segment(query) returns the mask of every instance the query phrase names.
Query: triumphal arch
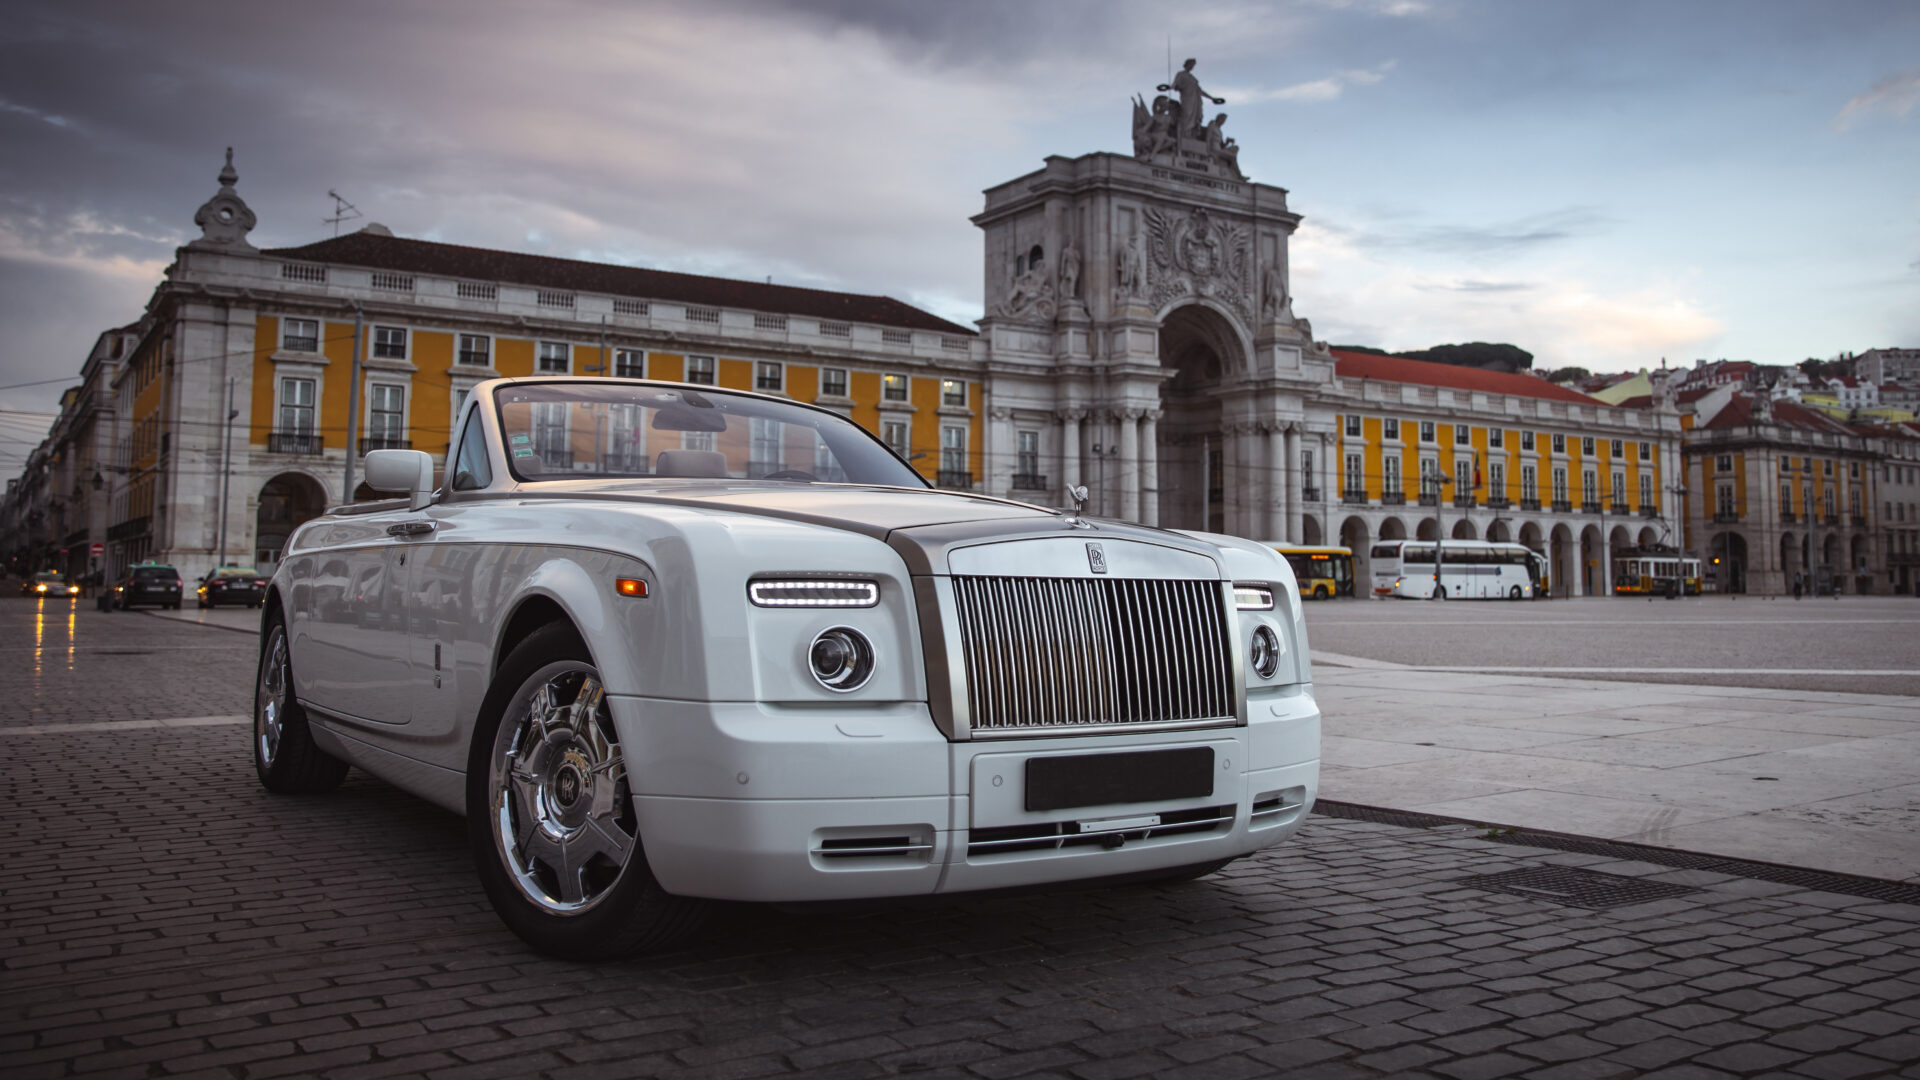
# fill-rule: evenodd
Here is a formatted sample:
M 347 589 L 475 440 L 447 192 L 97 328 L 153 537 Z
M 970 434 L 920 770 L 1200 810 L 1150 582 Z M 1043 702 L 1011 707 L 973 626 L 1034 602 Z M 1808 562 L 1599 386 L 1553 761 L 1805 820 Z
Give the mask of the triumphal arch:
M 985 210 L 971 219 L 985 232 L 987 462 L 987 490 L 1033 501 L 1064 500 L 1071 484 L 1089 486 L 1088 511 L 1177 528 L 1208 529 L 1252 537 L 1316 542 L 1323 523 L 1302 511 L 1326 490 L 1334 417 L 1325 409 L 1310 417 L 1305 402 L 1332 381 L 1334 360 L 1293 308 L 1287 244 L 1302 218 L 1289 209 L 1286 189 L 1249 180 L 1240 169 L 1238 145 L 1225 134 L 1226 112 L 1205 116 L 1206 95 L 1189 61 L 1158 98 L 1133 101 L 1133 152 L 1047 157 L 1044 168 L 987 190 Z

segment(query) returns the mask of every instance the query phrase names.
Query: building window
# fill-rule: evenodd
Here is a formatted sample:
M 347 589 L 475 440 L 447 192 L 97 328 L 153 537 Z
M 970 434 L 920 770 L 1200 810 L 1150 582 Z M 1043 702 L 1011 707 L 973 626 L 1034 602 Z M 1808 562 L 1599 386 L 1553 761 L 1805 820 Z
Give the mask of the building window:
M 1401 478 L 1401 461 L 1397 455 L 1388 455 L 1383 458 L 1383 495 L 1390 496 L 1404 496 L 1404 488 Z
M 1860 478 L 1860 467 L 1858 462 L 1849 462 L 1849 472 L 1850 478 L 1856 480 Z
M 1490 448 L 1504 448 L 1504 429 L 1494 428 L 1488 429 L 1488 443 Z
M 1830 458 L 1822 462 L 1823 469 L 1822 471 L 1824 476 L 1834 476 L 1834 463 Z
M 1314 468 L 1315 464 L 1314 451 L 1302 449 L 1300 468 L 1301 468 L 1302 486 L 1309 491 L 1316 490 Z
M 1596 504 L 1601 500 L 1596 471 L 1591 469 L 1585 469 L 1582 474 L 1583 494 L 1583 503 Z
M 1400 439 L 1399 422 L 1396 418 L 1387 418 L 1382 420 L 1383 428 L 1383 439 L 1388 440 L 1396 440 Z
M 1454 441 L 1456 445 L 1465 445 L 1471 442 L 1471 434 L 1469 425 L 1456 425 L 1454 429 Z
M 1537 503 L 1538 499 L 1537 484 L 1537 471 L 1534 465 L 1522 465 L 1521 496 L 1523 500 L 1532 503 Z
M 402 360 L 407 359 L 407 330 L 399 327 L 376 326 L 374 330 L 372 354 L 374 358 Z
M 1717 455 L 1715 461 L 1715 471 L 1718 473 L 1728 474 L 1733 472 L 1733 459 L 1731 455 Z
M 909 428 L 905 421 L 890 420 L 883 423 L 882 437 L 888 446 L 904 460 L 909 452 Z
M 756 363 L 755 389 L 760 391 L 771 392 L 782 392 L 784 388 L 784 367 L 778 362 L 761 361 Z
M 1436 427 L 1433 421 L 1421 421 L 1419 425 L 1419 434 L 1420 442 L 1430 444 L 1436 442 Z
M 1552 499 L 1555 504 L 1565 504 L 1570 502 L 1567 470 L 1562 467 L 1555 467 L 1552 471 Z
M 1362 455 L 1355 453 L 1345 455 L 1344 492 L 1349 495 L 1364 495 L 1365 489 L 1363 473 Z
M 1735 517 L 1735 501 L 1734 484 L 1717 484 L 1716 491 L 1716 518 L 1731 519 Z
M 1638 444 L 1638 458 L 1642 461 L 1647 461 L 1651 460 L 1651 443 L 1643 441 Z
M 1043 486 L 1039 480 L 1039 432 L 1030 430 L 1017 431 L 1017 451 L 1015 487 L 1037 488 Z
M 942 427 L 941 471 L 949 473 L 962 473 L 967 471 L 967 429 L 962 426 L 947 425 Z
M 1611 477 L 1610 497 L 1616 509 L 1623 509 L 1626 490 L 1625 473 L 1621 471 L 1614 471 Z
M 1789 472 L 1793 471 L 1793 463 L 1791 458 L 1782 457 L 1779 463 L 1781 472 Z
M 565 343 L 543 341 L 538 343 L 536 370 L 542 373 L 567 374 L 570 370 L 570 347 Z
M 844 398 L 848 396 L 848 371 L 843 368 L 822 368 L 820 376 L 820 395 L 824 397 Z
M 629 349 L 616 349 L 614 353 L 614 372 L 617 377 L 626 378 L 645 378 L 645 351 Z
M 281 399 L 279 433 L 286 434 L 309 435 L 315 431 L 315 380 L 308 378 L 289 378 L 281 380 Z
M 571 471 L 573 467 L 573 453 L 568 424 L 571 407 L 567 402 L 536 402 L 532 404 L 531 421 L 534 449 L 545 471 Z
M 319 350 L 319 323 L 315 320 L 290 318 L 283 320 L 282 349 L 291 352 L 314 352 Z
M 688 356 L 686 363 L 685 382 L 706 385 L 714 385 L 716 381 L 716 368 L 715 359 L 710 356 Z
M 1642 510 L 1654 507 L 1652 476 L 1643 472 L 1639 478 L 1640 485 L 1639 505 Z
M 1566 450 L 1566 442 L 1565 435 L 1560 433 L 1556 433 L 1551 436 L 1551 453 L 1558 455 L 1565 454 Z
M 783 470 L 783 448 L 781 434 L 783 426 L 780 422 L 757 417 L 750 419 L 749 430 L 750 437 L 748 474 L 752 479 Z
M 1536 433 L 1532 431 L 1521 431 L 1521 450 L 1524 452 L 1530 452 L 1535 450 L 1536 444 Z
M 908 377 L 900 374 L 884 374 L 882 378 L 882 396 L 884 401 L 893 402 L 908 402 Z
M 1456 499 L 1466 499 L 1470 497 L 1473 489 L 1473 467 L 1469 461 L 1457 458 L 1455 462 L 1454 495 Z
M 459 334 L 457 361 L 464 365 L 486 366 L 491 364 L 490 338 L 483 335 Z
M 1623 441 L 1619 439 L 1614 439 L 1610 441 L 1610 456 L 1615 459 L 1619 459 L 1624 457 L 1623 450 Z
M 1782 479 L 1779 486 L 1779 508 L 1782 515 L 1790 516 L 1793 511 L 1793 485 L 1791 481 Z
M 1490 498 L 1499 499 L 1506 499 L 1506 485 L 1504 471 L 1504 464 L 1500 462 L 1490 462 L 1487 471 L 1487 479 Z
M 967 385 L 963 380 L 943 379 L 941 383 L 942 393 L 942 405 L 952 407 L 965 407 L 967 403 Z
M 1362 422 L 1360 417 L 1356 415 L 1345 415 L 1344 420 L 1344 432 L 1347 437 L 1354 438 L 1362 437 Z
M 1582 447 L 1581 451 L 1584 456 L 1593 456 L 1595 452 L 1595 439 L 1592 437 L 1583 437 L 1581 445 Z
M 370 444 L 365 449 L 386 449 L 407 448 L 404 411 L 405 387 L 396 384 L 374 383 L 369 386 L 369 411 L 367 437 Z

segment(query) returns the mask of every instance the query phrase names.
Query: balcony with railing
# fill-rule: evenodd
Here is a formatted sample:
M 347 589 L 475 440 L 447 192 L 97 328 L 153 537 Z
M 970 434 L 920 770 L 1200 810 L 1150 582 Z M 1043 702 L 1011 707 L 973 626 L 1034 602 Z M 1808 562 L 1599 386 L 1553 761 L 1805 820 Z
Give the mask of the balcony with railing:
M 396 449 L 411 449 L 411 440 L 403 438 L 380 436 L 362 437 L 358 441 L 359 451 L 362 455 L 373 450 Z
M 268 452 L 301 455 L 320 455 L 323 451 L 323 437 L 316 433 L 291 433 L 275 432 L 268 435 Z
M 1302 489 L 1302 500 L 1308 502 L 1317 502 L 1321 501 L 1321 492 L 1316 488 L 1308 486 Z
M 1782 523 L 1787 524 L 1795 523 L 1796 519 L 1795 513 L 1790 509 L 1782 509 L 1779 514 L 1779 518 Z
M 1429 491 L 1418 494 L 1418 504 L 1423 507 L 1436 507 L 1440 505 L 1440 497 L 1438 493 Z
M 1602 504 L 1597 500 L 1584 500 L 1581 505 L 1581 512 L 1591 514 L 1598 514 L 1602 512 Z
M 1839 518 L 1836 513 L 1828 512 L 1824 518 L 1824 524 L 1831 526 L 1839 525 Z
M 936 486 L 941 488 L 955 490 L 971 490 L 973 485 L 973 477 L 971 471 L 961 470 L 939 469 L 936 476 Z
M 1048 475 L 1028 472 L 1017 472 L 1012 475 L 1012 489 L 1017 490 L 1039 491 L 1047 489 Z
M 1452 503 L 1455 508 L 1462 509 L 1471 509 L 1476 507 L 1478 503 L 1477 497 L 1470 493 L 1457 495 L 1453 498 Z
M 1741 520 L 1741 515 L 1732 507 L 1722 507 L 1715 510 L 1712 516 L 1713 523 L 1718 524 L 1735 523 Z
M 1660 512 L 1656 504 L 1644 503 L 1640 505 L 1638 512 L 1641 517 L 1650 519 L 1660 517 Z
M 1863 527 L 1867 524 L 1865 514 L 1849 514 L 1849 519 L 1852 526 L 1857 527 Z
M 1364 505 L 1369 502 L 1369 498 L 1364 488 L 1350 488 L 1342 492 L 1341 500 L 1344 504 L 1355 505 Z
M 1486 505 L 1489 509 L 1502 510 L 1510 508 L 1512 504 L 1511 501 L 1504 496 L 1491 496 L 1486 501 Z
M 1538 512 L 1541 508 L 1541 501 L 1536 497 L 1532 497 L 1524 496 L 1520 501 L 1520 508 L 1524 511 L 1531 511 Z
M 1559 513 L 1570 513 L 1572 510 L 1572 505 L 1569 499 L 1554 499 L 1551 504 L 1552 510 Z
M 1403 491 L 1387 491 L 1382 493 L 1380 499 L 1381 505 L 1403 505 L 1407 502 Z

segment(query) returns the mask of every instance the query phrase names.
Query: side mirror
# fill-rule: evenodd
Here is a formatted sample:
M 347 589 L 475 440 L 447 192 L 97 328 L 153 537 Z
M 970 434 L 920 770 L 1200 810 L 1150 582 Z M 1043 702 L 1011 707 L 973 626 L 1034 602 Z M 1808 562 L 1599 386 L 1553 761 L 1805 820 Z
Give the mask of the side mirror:
M 417 511 L 430 505 L 433 487 L 433 463 L 430 455 L 422 451 L 397 449 L 370 450 L 364 457 L 365 482 L 374 490 L 385 492 L 406 492 L 409 496 L 411 509 Z

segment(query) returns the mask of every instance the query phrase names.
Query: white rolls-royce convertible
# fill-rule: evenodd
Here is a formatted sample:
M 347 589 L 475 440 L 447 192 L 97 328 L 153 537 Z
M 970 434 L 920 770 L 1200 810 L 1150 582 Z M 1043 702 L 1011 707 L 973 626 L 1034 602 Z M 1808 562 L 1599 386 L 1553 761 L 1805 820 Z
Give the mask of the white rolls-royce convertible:
M 291 539 L 266 598 L 252 740 L 259 779 L 274 793 L 327 791 L 354 766 L 465 816 L 479 876 L 503 922 L 535 947 L 564 957 L 602 957 L 667 946 L 696 928 L 707 900 L 802 901 L 925 895 L 1108 878 L 1192 878 L 1296 832 L 1317 791 L 1320 726 L 1295 578 L 1273 549 L 1228 537 L 1167 531 L 972 494 L 933 490 L 882 442 L 837 413 L 784 399 L 681 384 L 600 378 L 499 379 L 475 387 L 457 422 L 442 484 L 427 453 L 381 449 L 365 455 L 366 483 L 404 498 L 340 507 L 303 525 Z

